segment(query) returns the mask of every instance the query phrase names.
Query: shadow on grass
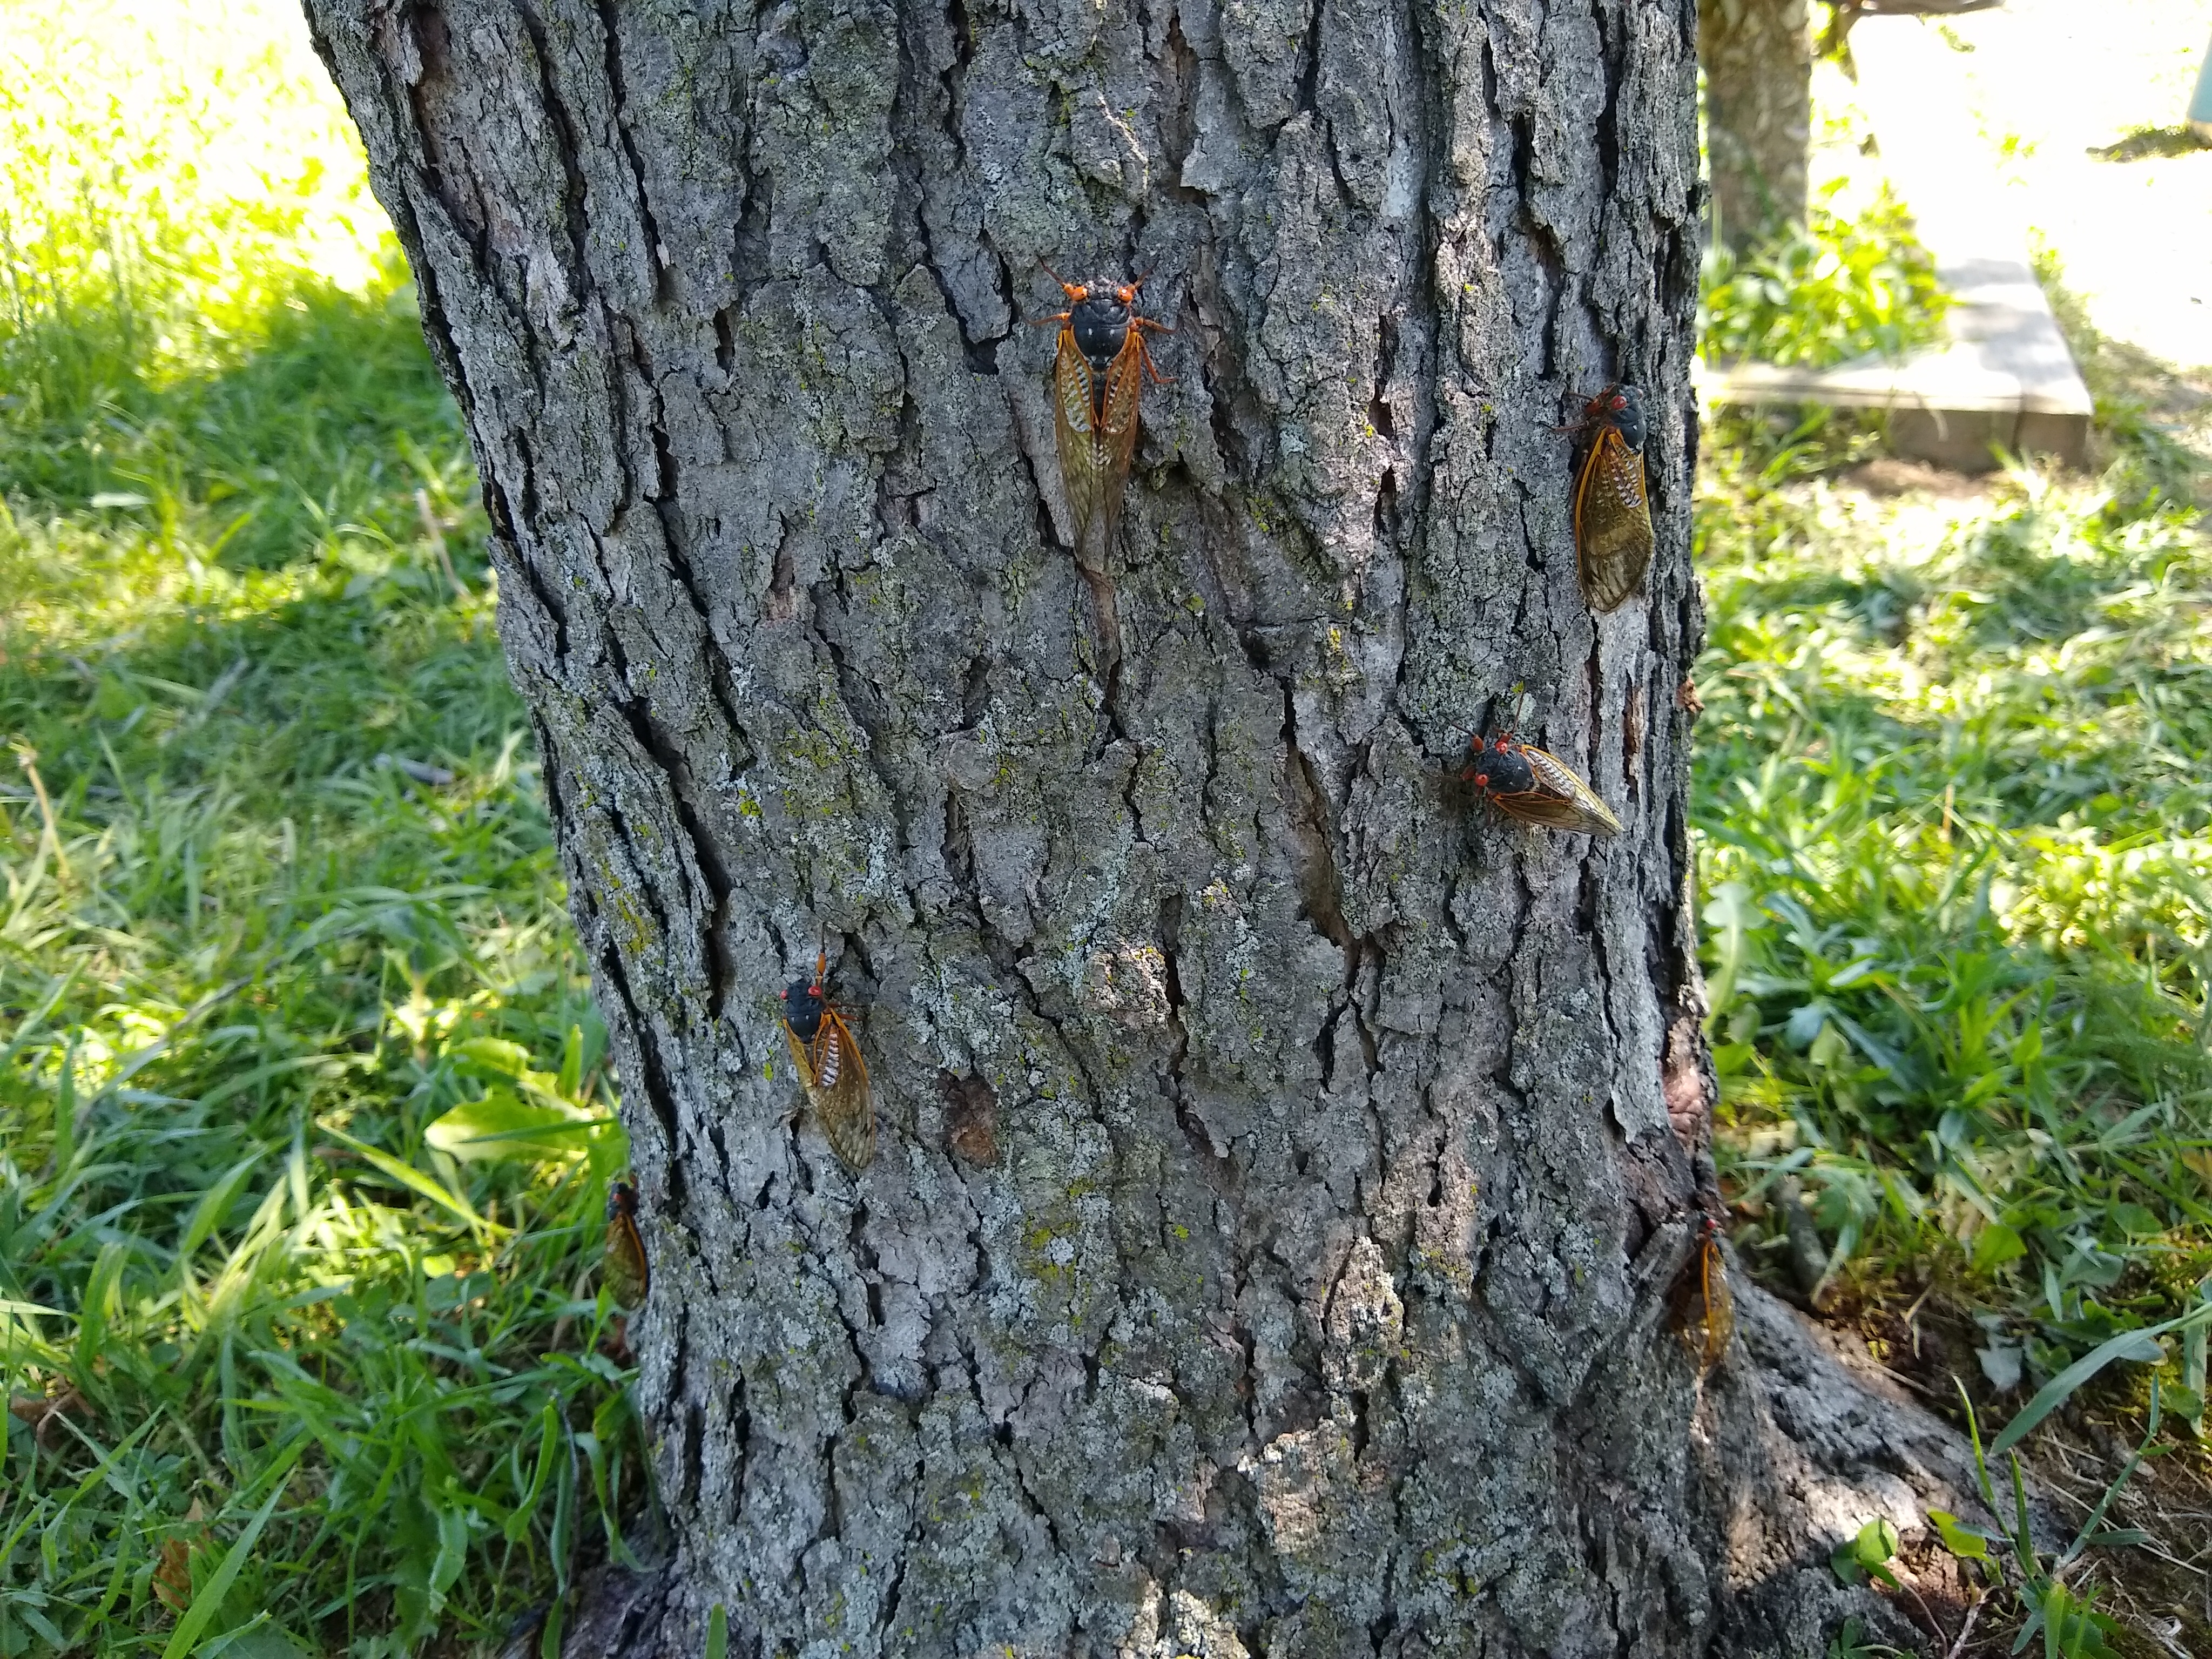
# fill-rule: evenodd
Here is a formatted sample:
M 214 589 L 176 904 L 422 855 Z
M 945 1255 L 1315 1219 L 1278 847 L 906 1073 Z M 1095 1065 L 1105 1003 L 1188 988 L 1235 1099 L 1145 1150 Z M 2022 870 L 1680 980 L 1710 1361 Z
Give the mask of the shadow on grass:
M 232 568 L 276 566 L 329 526 L 353 521 L 397 530 L 415 489 L 465 464 L 461 422 L 424 348 L 411 284 L 396 262 L 368 293 L 349 293 L 306 274 L 205 351 L 211 362 L 202 372 L 156 379 L 146 339 L 159 321 L 135 313 L 126 300 L 64 306 L 0 341 L 0 368 L 11 393 L 0 405 L 0 493 L 34 510 L 149 510 L 165 518 L 197 508 L 218 516 L 217 551 Z

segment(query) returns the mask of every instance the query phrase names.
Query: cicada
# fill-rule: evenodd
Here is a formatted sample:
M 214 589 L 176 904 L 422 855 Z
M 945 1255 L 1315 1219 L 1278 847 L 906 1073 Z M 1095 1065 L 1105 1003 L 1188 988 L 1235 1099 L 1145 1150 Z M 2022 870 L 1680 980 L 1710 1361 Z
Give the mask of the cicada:
M 1079 550 L 1094 518 L 1103 522 L 1103 549 L 1113 544 L 1138 432 L 1140 387 L 1146 374 L 1155 384 L 1173 384 L 1156 368 L 1145 343 L 1144 331 L 1174 332 L 1169 326 L 1136 314 L 1134 308 L 1142 280 L 1121 284 L 1101 277 L 1086 283 L 1067 283 L 1045 265 L 1071 302 L 1069 310 L 1037 320 L 1038 325 L 1060 325 L 1054 380 L 1055 428 L 1063 484 Z
M 617 1181 L 611 1184 L 605 1204 L 606 1232 L 602 1279 L 617 1305 L 629 1309 L 641 1308 L 649 1292 L 650 1267 L 636 1219 L 639 1202 L 636 1188 L 628 1181 Z
M 875 1122 L 866 1067 L 850 1024 L 826 996 L 826 953 L 820 953 L 813 976 L 797 978 L 780 994 L 783 1003 L 782 1024 L 791 1054 L 806 1096 L 836 1152 L 847 1165 L 857 1170 L 871 1163 L 875 1149 Z
M 1587 403 L 1581 420 L 1562 430 L 1595 430 L 1577 480 L 1572 515 L 1581 584 L 1593 609 L 1608 612 L 1624 603 L 1643 584 L 1654 550 L 1654 533 L 1647 499 L 1643 452 L 1647 427 L 1638 393 L 1626 385 L 1613 385 Z
M 1721 1243 L 1722 1226 L 1716 1218 L 1702 1216 L 1698 1243 L 1674 1293 L 1674 1324 L 1702 1376 L 1711 1372 L 1724 1356 L 1735 1328 L 1735 1310 Z
M 1487 741 L 1475 740 L 1462 781 L 1473 783 L 1482 797 L 1504 815 L 1518 821 L 1562 830 L 1608 836 L 1620 833 L 1621 824 L 1602 799 L 1573 771 L 1552 754 L 1502 734 Z

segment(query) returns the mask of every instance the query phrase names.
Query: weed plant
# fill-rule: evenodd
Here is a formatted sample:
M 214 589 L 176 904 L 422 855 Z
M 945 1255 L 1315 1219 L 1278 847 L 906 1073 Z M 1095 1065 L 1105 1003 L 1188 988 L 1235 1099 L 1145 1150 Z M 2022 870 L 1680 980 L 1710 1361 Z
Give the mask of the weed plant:
M 1835 1275 L 1934 1290 L 1978 1322 L 1981 1370 L 1996 1389 L 2049 1376 L 2115 1333 L 2191 1310 L 2212 1259 L 2212 1064 L 2205 1047 L 2212 929 L 2212 793 L 2201 765 L 2212 736 L 2212 556 L 2201 516 L 2131 450 L 2098 483 L 2063 483 L 2023 464 L 1961 501 L 1911 492 L 1888 500 L 1836 481 L 1831 440 L 1733 419 L 1721 422 L 1698 494 L 1698 556 L 1712 612 L 1695 785 L 1726 1165 L 1755 1208 L 1797 1180 L 1808 1190 Z
M 1849 181 L 1838 177 L 1823 186 L 1803 225 L 1788 225 L 1738 257 L 1717 241 L 1705 255 L 1699 322 L 1702 350 L 1709 361 L 1723 363 L 1749 360 L 1779 365 L 1826 368 L 1875 355 L 1893 359 L 1944 339 L 1948 297 L 1937 280 L 1932 257 L 1915 235 L 1906 210 L 1884 186 L 1855 215 L 1838 213 L 1833 205 Z
M 398 1653 L 489 1641 L 556 1595 L 585 1554 L 621 1550 L 616 1522 L 643 1497 L 609 1307 L 592 1285 L 603 1182 L 623 1158 L 595 1022 L 566 927 L 534 759 L 491 633 L 492 588 L 462 431 L 427 359 L 391 237 L 365 193 L 360 154 L 292 12 L 97 7 L 16 13 L 0 62 L 0 1360 L 11 1400 L 0 1510 L 0 1653 Z

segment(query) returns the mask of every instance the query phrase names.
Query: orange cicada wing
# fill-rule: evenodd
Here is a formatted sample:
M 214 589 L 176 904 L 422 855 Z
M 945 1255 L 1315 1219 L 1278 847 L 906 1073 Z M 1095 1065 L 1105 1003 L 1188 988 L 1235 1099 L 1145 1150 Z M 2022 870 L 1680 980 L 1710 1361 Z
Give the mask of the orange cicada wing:
M 851 1027 L 836 1010 L 825 1008 L 816 1036 L 808 1046 L 807 1095 L 826 1135 L 840 1158 L 854 1170 L 866 1167 L 875 1152 L 876 1126 L 866 1066 Z
M 1517 821 L 1567 831 L 1596 833 L 1583 812 L 1570 800 L 1541 790 L 1513 793 L 1493 792 L 1487 797 L 1500 812 Z
M 1101 491 L 1106 544 L 1113 544 L 1139 430 L 1139 394 L 1149 359 L 1139 325 L 1131 325 L 1124 345 L 1109 367 L 1101 398 L 1097 434 L 1102 471 Z
M 1570 768 L 1548 752 L 1523 744 L 1521 749 L 1540 785 L 1569 808 L 1576 820 L 1571 827 L 1599 835 L 1618 835 L 1622 830 L 1618 819 L 1601 797 Z
M 1717 1224 L 1708 1219 L 1676 1290 L 1674 1327 L 1702 1376 L 1714 1369 L 1724 1357 L 1735 1329 L 1735 1309 Z
M 1699 1269 L 1705 1304 L 1704 1342 L 1700 1357 L 1703 1369 L 1709 1370 L 1720 1363 L 1733 1337 L 1735 1327 L 1735 1307 L 1724 1260 L 1717 1238 L 1709 1237 L 1703 1242 Z
M 1076 543 L 1079 547 L 1091 520 L 1098 515 L 1103 499 L 1104 476 L 1097 436 L 1099 420 L 1098 389 L 1090 362 L 1078 347 L 1073 328 L 1064 324 L 1060 330 L 1054 380 L 1055 430 L 1064 491 Z
M 787 1021 L 783 1027 L 789 1052 L 804 1091 L 811 1097 L 816 1086 L 814 1065 L 810 1044 L 801 1039 Z
M 627 1182 L 617 1182 L 611 1188 L 607 1201 L 603 1279 L 616 1305 L 633 1310 L 644 1305 L 651 1285 L 649 1263 L 636 1219 L 637 1199 L 635 1188 Z
M 1599 424 L 1578 477 L 1572 512 L 1579 572 L 1587 599 L 1594 609 L 1607 612 L 1624 603 L 1641 586 L 1653 554 L 1654 535 L 1646 492 L 1643 457 L 1612 424 Z

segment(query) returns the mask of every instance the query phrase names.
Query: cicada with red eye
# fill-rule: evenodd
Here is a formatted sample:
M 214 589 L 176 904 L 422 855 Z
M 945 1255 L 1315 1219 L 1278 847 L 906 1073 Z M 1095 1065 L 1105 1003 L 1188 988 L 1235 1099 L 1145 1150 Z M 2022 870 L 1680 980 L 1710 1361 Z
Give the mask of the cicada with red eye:
M 1613 385 L 1587 403 L 1581 419 L 1561 430 L 1595 432 L 1577 478 L 1572 516 L 1581 583 L 1589 603 L 1597 611 L 1610 611 L 1623 604 L 1643 583 L 1655 547 L 1646 489 L 1643 452 L 1647 425 L 1639 395 L 1627 385 Z
M 1710 1214 L 1701 1216 L 1698 1238 L 1691 1258 L 1676 1285 L 1673 1295 L 1673 1323 L 1702 1377 L 1711 1371 L 1724 1356 L 1735 1329 L 1735 1310 L 1722 1244 L 1722 1224 Z
M 617 1305 L 632 1310 L 643 1306 L 650 1288 L 650 1267 L 637 1222 L 639 1200 L 635 1188 L 628 1181 L 616 1181 L 610 1186 L 605 1206 L 606 1233 L 602 1279 Z
M 1036 321 L 1039 326 L 1060 324 L 1054 380 L 1055 429 L 1063 484 L 1079 550 L 1092 520 L 1103 522 L 1102 550 L 1113 544 L 1138 432 L 1140 388 L 1146 374 L 1157 384 L 1174 384 L 1154 365 L 1144 339 L 1146 331 L 1171 333 L 1170 326 L 1136 314 L 1135 307 L 1143 280 L 1121 283 L 1101 277 L 1085 283 L 1067 283 L 1047 265 L 1043 267 L 1063 289 L 1071 307 Z
M 1561 830 L 1610 837 L 1622 831 L 1618 818 L 1590 787 L 1555 756 L 1504 735 L 1474 742 L 1462 781 L 1472 783 L 1480 796 L 1504 815 L 1517 821 Z
M 796 979 L 780 994 L 783 1003 L 782 1024 L 790 1053 L 806 1097 L 839 1158 L 855 1171 L 867 1166 L 874 1155 L 876 1127 L 866 1067 L 850 1024 L 829 999 L 826 988 L 826 952 L 819 954 L 813 976 Z

